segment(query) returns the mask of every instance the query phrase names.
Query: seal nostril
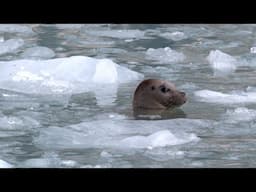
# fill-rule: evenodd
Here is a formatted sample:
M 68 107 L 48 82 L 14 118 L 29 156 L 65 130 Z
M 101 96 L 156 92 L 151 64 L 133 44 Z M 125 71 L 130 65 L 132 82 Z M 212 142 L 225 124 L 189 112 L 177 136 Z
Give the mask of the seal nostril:
M 187 94 L 184 92 L 180 92 L 181 95 L 184 96 Z

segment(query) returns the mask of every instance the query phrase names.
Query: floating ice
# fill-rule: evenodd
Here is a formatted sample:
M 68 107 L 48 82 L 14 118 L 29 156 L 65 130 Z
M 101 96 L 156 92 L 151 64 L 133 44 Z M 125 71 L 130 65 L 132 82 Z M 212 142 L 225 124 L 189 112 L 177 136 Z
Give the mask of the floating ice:
M 0 168 L 13 168 L 13 165 L 10 164 L 5 161 L 4 161 L 0 159 Z
M 29 59 L 49 59 L 55 56 L 55 55 L 54 51 L 46 47 L 38 46 L 35 47 L 27 48 L 22 54 L 21 56 L 24 58 Z
M 51 127 L 40 129 L 40 135 L 34 139 L 34 143 L 40 148 L 45 149 L 50 149 L 83 148 L 104 148 L 108 147 L 125 149 L 136 148 L 162 147 L 170 145 L 177 145 L 199 140 L 195 133 L 190 133 L 196 130 L 199 132 L 199 130 L 209 126 L 208 122 L 200 120 L 186 119 L 160 120 L 156 121 L 136 120 L 115 120 L 104 119 L 102 120 L 97 120 L 89 122 L 85 122 L 68 126 L 62 127 L 51 126 Z
M 179 41 L 184 39 L 187 38 L 186 36 L 183 32 L 177 31 L 175 32 L 171 32 L 173 33 L 168 32 L 160 34 L 159 36 L 164 37 L 162 38 L 170 39 L 174 41 Z
M 167 161 L 173 159 L 177 159 L 184 158 L 184 151 L 180 151 L 172 148 L 168 149 L 164 148 L 156 148 L 148 150 L 143 154 L 147 157 L 156 161 Z
M 229 55 L 218 50 L 214 50 L 216 51 L 210 51 L 210 53 L 207 59 L 215 71 L 220 72 L 228 73 L 233 72 L 236 70 L 236 62 L 237 62 L 235 58 Z
M 251 47 L 250 49 L 250 53 L 256 53 L 256 47 Z
M 1 115 L 0 118 L 0 138 L 3 137 L 20 136 L 26 134 L 27 132 L 31 132 L 34 128 L 39 127 L 40 124 L 34 119 L 30 117 L 24 116 L 17 117 L 13 116 L 5 116 Z
M 42 157 L 44 158 L 39 158 L 29 159 L 21 163 L 18 167 L 27 168 L 50 168 L 48 167 L 55 168 L 60 168 L 58 167 L 67 168 L 72 168 L 77 166 L 77 162 L 76 162 L 72 160 L 61 160 L 60 158 L 56 157 Z
M 15 38 L 17 39 L 10 39 L 6 41 L 0 42 L 0 55 L 1 55 L 14 52 L 15 51 L 24 45 L 24 41 L 21 39 L 19 38 Z
M 180 53 L 168 47 L 164 47 L 166 48 L 160 48 L 156 49 L 150 48 L 146 51 L 146 58 L 149 59 L 155 60 L 159 63 L 170 63 L 181 62 L 185 59 L 185 55 L 182 53 Z
M 255 103 L 256 101 L 256 92 L 241 92 L 240 94 L 238 93 L 232 93 L 230 94 L 224 93 L 208 90 L 201 90 L 199 91 L 194 92 L 194 93 L 198 98 L 200 101 L 212 103 L 226 103 L 230 104 L 237 103 Z
M 254 120 L 256 117 L 256 110 L 245 108 L 247 107 L 241 107 L 237 108 L 233 110 L 227 110 L 226 114 L 224 115 L 226 120 L 229 122 L 242 122 Z
M 170 145 L 176 145 L 183 144 L 188 142 L 200 140 L 199 139 L 195 134 L 192 134 L 188 135 L 188 137 L 184 139 L 180 138 L 178 138 L 168 130 L 161 130 L 163 131 L 159 131 L 148 136 L 134 136 L 126 138 L 121 141 L 121 145 L 125 145 L 126 147 L 135 148 L 145 148 L 164 147 Z
M 145 33 L 145 32 L 138 30 L 108 30 L 104 29 L 106 30 L 85 30 L 85 33 L 90 34 L 88 35 L 99 36 L 108 37 L 122 39 L 132 39 L 132 38 L 136 39 L 140 39 L 144 37 Z
M 48 60 L 20 60 L 0 62 L 0 88 L 15 91 L 27 93 L 48 94 L 57 93 L 78 93 L 88 91 L 93 91 L 97 89 L 98 85 L 105 85 L 106 89 L 118 83 L 124 83 L 142 78 L 143 78 L 143 75 L 136 72 L 132 71 L 113 62 L 109 59 L 98 59 L 82 56 L 72 56 L 74 57 L 52 59 Z
M 31 28 L 31 27 L 25 25 L 13 24 L 0 24 L 0 34 L 1 32 L 8 33 L 19 33 L 31 35 L 35 34 Z

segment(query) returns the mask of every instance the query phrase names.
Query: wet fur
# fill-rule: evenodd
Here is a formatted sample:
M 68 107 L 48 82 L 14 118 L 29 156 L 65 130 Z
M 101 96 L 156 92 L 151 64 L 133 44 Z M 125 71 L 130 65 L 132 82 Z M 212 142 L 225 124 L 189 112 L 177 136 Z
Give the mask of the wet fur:
M 133 100 L 133 108 L 155 109 L 167 109 L 172 107 L 179 106 L 183 105 L 186 101 L 187 100 L 184 92 L 181 92 L 176 89 L 175 85 L 170 82 L 162 80 L 156 79 L 149 79 L 142 81 L 137 87 L 134 93 Z

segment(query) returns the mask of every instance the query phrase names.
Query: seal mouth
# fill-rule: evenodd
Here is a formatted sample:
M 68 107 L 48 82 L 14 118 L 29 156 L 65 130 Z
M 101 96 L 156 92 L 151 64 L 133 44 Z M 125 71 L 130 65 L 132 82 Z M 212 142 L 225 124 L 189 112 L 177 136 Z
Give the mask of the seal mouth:
M 187 102 L 187 98 L 185 96 L 179 97 L 181 96 L 177 96 L 177 97 L 174 98 L 176 99 L 169 100 L 168 104 L 166 105 L 168 108 L 174 106 L 180 106 L 186 103 Z

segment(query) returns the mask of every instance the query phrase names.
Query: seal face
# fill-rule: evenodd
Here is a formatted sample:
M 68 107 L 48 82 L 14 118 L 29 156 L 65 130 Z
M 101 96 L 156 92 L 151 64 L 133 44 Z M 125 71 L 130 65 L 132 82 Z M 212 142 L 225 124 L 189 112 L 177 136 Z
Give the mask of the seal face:
M 134 93 L 133 100 L 133 106 L 134 108 L 155 109 L 166 109 L 177 106 L 180 106 L 186 102 L 186 96 L 185 92 L 178 91 L 175 86 L 175 85 L 170 82 L 162 80 L 156 79 L 148 79 L 141 82 L 136 89 Z

